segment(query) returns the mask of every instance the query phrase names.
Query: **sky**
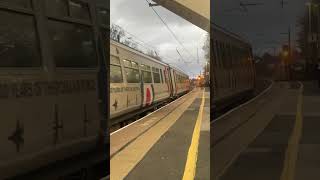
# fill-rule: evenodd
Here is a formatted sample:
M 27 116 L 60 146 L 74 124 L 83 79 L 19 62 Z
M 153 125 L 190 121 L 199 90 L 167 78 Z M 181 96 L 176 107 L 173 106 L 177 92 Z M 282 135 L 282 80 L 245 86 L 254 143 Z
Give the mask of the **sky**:
M 203 71 L 203 66 L 205 62 L 204 53 L 202 49 L 204 43 L 206 39 L 207 32 L 201 29 L 166 9 L 160 6 L 154 7 L 156 10 L 172 30 L 184 47 L 183 47 L 175 40 L 173 36 L 161 21 L 147 4 L 146 0 L 110 0 L 110 22 L 120 26 L 126 31 L 134 36 L 133 40 L 138 41 L 139 43 L 157 50 L 164 61 L 170 63 L 174 66 L 179 68 L 185 72 L 191 77 L 194 77 Z M 181 59 L 176 49 L 178 50 L 184 60 Z M 199 64 L 197 60 L 197 53 L 199 56 Z
M 304 4 L 309 0 L 284 0 L 288 4 L 285 4 L 283 10 L 280 3 L 283 0 L 241 0 L 244 3 L 262 3 L 262 5 L 247 7 L 248 12 L 240 12 L 240 0 L 211 0 L 211 4 L 213 1 L 211 12 L 213 20 L 215 23 L 247 39 L 253 46 L 254 53 L 261 54 L 266 51 L 273 53 L 273 48 L 277 48 L 277 53 L 280 49 L 281 45 L 288 42 L 288 35 L 281 33 L 287 33 L 290 26 L 292 36 L 291 37 L 293 45 L 296 46 L 297 33 L 299 29 L 297 21 L 306 11 L 308 7 Z

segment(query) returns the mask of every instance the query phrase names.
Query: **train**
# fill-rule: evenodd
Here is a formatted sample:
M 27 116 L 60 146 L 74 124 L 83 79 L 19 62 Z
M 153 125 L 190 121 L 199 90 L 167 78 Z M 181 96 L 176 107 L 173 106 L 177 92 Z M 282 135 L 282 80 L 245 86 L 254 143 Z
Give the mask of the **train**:
M 43 1 L 9 1 L 0 1 L 0 112 L 1 116 L 0 129 L 0 179 L 66 179 L 76 176 L 83 177 L 88 175 L 86 179 L 97 179 L 108 175 L 109 156 L 106 152 L 108 147 L 107 108 L 108 99 L 100 94 L 108 92 L 107 82 L 106 63 L 108 49 L 105 41 L 109 26 L 109 18 L 107 14 L 110 5 L 103 0 L 96 0 L 78 1 L 70 0 L 62 2 L 49 0 Z
M 252 53 L 252 48 L 249 42 L 238 35 L 229 31 L 218 25 L 212 23 L 211 28 L 210 46 L 211 60 L 210 66 L 211 70 L 210 78 L 212 99 L 211 97 L 211 105 L 212 119 L 215 118 L 215 113 L 229 107 L 233 104 L 237 102 L 252 96 L 256 83 L 256 77 L 255 66 Z
M 123 44 L 113 40 L 110 40 L 110 116 L 110 121 L 109 126 L 121 123 L 124 120 L 151 109 L 165 102 L 176 98 L 186 93 L 190 90 L 190 83 L 189 76 L 184 72 L 161 61 Z

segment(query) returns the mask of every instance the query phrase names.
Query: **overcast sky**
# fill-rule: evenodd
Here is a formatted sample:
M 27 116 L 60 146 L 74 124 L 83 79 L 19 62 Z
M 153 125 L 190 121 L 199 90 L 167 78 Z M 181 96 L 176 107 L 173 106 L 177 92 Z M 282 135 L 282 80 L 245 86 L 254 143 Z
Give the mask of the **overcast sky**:
M 135 40 L 139 39 L 158 50 L 159 54 L 165 62 L 171 63 L 183 70 L 191 76 L 199 74 L 205 61 L 204 58 L 204 52 L 202 48 L 206 38 L 206 32 L 164 8 L 160 6 L 155 7 L 156 10 L 169 26 L 187 50 L 188 52 L 185 51 L 173 37 L 157 16 L 154 13 L 145 0 L 110 0 L 110 16 L 111 22 L 120 26 L 138 38 L 132 38 Z M 176 48 L 182 55 L 184 60 L 192 62 L 193 63 L 184 63 L 179 57 Z M 198 48 L 200 63 L 197 63 L 197 48 Z
M 248 12 L 241 12 L 240 10 L 240 0 L 217 0 L 213 0 L 213 14 L 214 22 L 228 29 L 233 32 L 237 33 L 250 41 L 253 45 L 255 52 L 261 53 L 265 50 L 269 50 L 272 54 L 272 47 L 281 47 L 281 44 L 288 42 L 288 35 L 281 35 L 281 33 L 287 33 L 289 25 L 292 30 L 292 42 L 295 43 L 297 31 L 297 19 L 302 16 L 307 7 L 305 4 L 308 0 L 283 0 L 288 3 L 285 5 L 283 10 L 280 3 L 282 0 L 241 0 L 242 3 L 263 3 L 263 5 L 248 7 Z

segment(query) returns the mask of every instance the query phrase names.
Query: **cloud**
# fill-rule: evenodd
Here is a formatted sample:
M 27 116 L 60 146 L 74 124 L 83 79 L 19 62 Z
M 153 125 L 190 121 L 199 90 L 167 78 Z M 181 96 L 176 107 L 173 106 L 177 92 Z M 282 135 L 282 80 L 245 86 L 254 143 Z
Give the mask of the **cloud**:
M 206 32 L 182 18 L 160 6 L 155 7 L 156 10 L 165 21 L 175 34 L 188 52 L 181 47 L 149 6 L 145 0 L 111 0 L 110 5 L 110 13 L 111 23 L 114 23 L 122 27 L 130 33 L 136 36 L 147 44 L 152 46 L 159 51 L 161 57 L 164 57 L 165 62 L 173 63 L 181 68 L 191 76 L 194 74 L 199 73 L 202 68 L 201 64 L 204 64 L 204 53 L 202 49 L 205 39 Z M 176 51 L 176 47 L 186 61 L 193 61 L 193 63 L 186 65 L 182 60 L 178 61 L 179 57 L 178 53 Z M 200 64 L 198 64 L 195 58 L 197 58 L 197 47 L 199 54 Z M 191 54 L 193 58 L 189 55 Z
M 246 13 L 240 11 L 239 1 L 231 0 L 215 0 L 212 5 L 213 7 L 213 18 L 216 23 L 244 37 L 250 41 L 255 49 L 266 49 L 270 46 L 276 46 L 277 48 L 281 47 L 281 44 L 286 43 L 288 38 L 286 35 L 282 35 L 281 33 L 287 33 L 289 25 L 292 32 L 292 43 L 294 43 L 297 38 L 297 31 L 296 26 L 298 18 L 301 18 L 306 8 L 305 4 L 308 0 L 285 0 L 288 4 L 284 5 L 284 8 L 281 7 L 280 0 L 247 0 L 241 2 L 252 3 L 263 3 L 263 5 L 248 7 L 248 12 Z M 265 43 L 271 41 L 279 43 Z

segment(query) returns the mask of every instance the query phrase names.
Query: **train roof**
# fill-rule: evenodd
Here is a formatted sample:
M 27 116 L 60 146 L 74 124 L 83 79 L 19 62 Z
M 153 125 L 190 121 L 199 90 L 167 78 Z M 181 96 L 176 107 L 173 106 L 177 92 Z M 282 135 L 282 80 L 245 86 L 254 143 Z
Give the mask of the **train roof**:
M 186 73 L 176 67 L 173 66 L 168 64 L 168 63 L 158 60 L 146 54 L 139 51 L 124 44 L 118 42 L 111 39 L 110 38 L 110 43 L 125 49 L 129 51 L 131 51 L 150 60 L 157 63 L 167 66 L 185 75 L 189 77 Z
M 250 47 L 251 45 L 248 40 L 245 39 L 239 35 L 230 31 L 225 28 L 218 25 L 214 23 L 210 24 L 212 25 L 211 27 L 215 30 L 227 35 L 244 43 L 248 44 Z
M 174 70 L 179 72 L 184 75 L 189 77 L 190 76 L 178 68 L 173 66 L 171 66 L 169 65 L 170 68 L 174 69 Z
M 160 64 L 169 66 L 169 64 L 162 61 L 156 59 L 152 57 L 151 56 L 137 50 L 126 45 L 110 39 L 111 44 L 113 44 L 120 47 L 125 49 L 129 51 L 133 51 L 135 53 L 148 59 L 152 61 Z

